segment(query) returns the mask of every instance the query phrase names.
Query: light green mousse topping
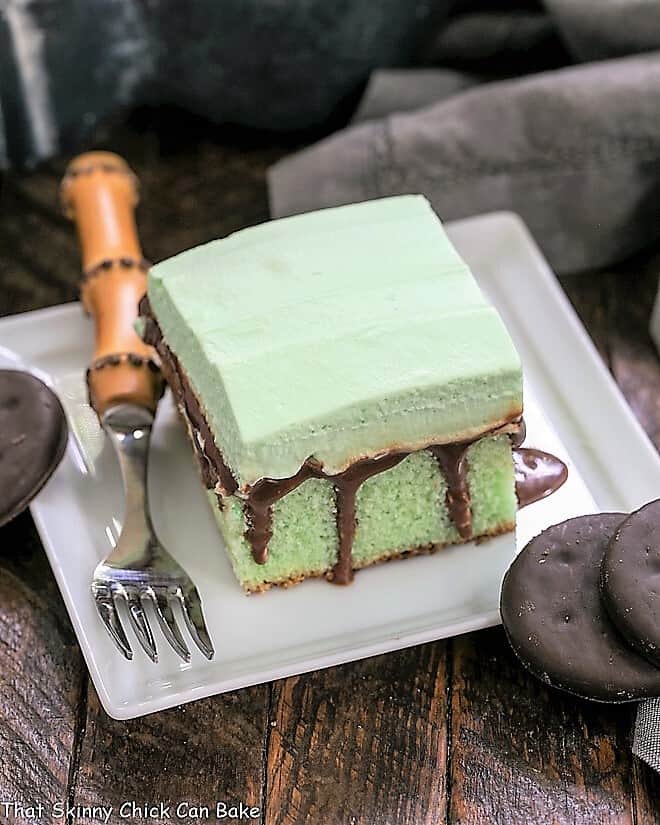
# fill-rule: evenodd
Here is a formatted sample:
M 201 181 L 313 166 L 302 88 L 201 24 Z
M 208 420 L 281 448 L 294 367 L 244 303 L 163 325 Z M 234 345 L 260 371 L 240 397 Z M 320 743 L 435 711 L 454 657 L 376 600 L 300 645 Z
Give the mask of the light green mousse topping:
M 262 224 L 188 251 L 155 266 L 149 273 L 148 296 L 167 344 L 176 355 L 204 411 L 223 457 L 243 487 L 263 477 L 282 478 L 294 475 L 308 456 L 315 456 L 330 473 L 339 472 L 359 457 L 374 455 L 391 448 L 411 449 L 473 437 L 522 410 L 522 381 L 519 357 L 497 311 L 488 304 L 425 198 L 411 195 L 328 209 Z

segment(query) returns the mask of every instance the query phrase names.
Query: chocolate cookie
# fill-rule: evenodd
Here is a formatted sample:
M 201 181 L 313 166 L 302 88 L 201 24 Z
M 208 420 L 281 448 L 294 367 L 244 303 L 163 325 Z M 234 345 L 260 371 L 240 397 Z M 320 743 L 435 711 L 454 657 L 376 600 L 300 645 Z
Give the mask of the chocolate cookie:
M 660 669 L 660 499 L 649 503 L 628 517 L 619 527 L 612 539 L 601 564 L 601 592 L 603 601 L 610 617 L 627 641 Z
M 584 698 L 607 702 L 620 702 L 660 695 L 660 671 L 629 647 L 618 633 L 601 602 L 599 587 L 600 565 L 609 543 L 626 515 L 607 513 L 575 518 L 550 527 L 530 542 L 511 565 L 504 579 L 501 597 L 501 615 L 508 638 L 516 654 L 530 671 L 545 682 Z
M 11 370 L 0 370 L 0 526 L 24 510 L 50 477 L 62 458 L 66 447 L 68 430 L 65 415 L 61 405 L 54 393 L 41 381 L 29 373 Z

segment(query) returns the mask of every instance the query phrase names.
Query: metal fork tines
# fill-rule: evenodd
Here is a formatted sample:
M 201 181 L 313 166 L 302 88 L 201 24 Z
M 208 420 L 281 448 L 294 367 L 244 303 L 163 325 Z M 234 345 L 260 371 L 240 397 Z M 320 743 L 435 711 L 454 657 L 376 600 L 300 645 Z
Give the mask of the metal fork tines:
M 113 444 L 119 460 L 125 489 L 126 511 L 122 530 L 116 548 L 95 570 L 92 587 L 98 613 L 117 647 L 127 659 L 132 659 L 133 653 L 120 617 L 120 612 L 126 615 L 143 649 L 153 662 L 158 662 L 158 653 L 148 614 L 155 615 L 163 634 L 171 646 L 182 659 L 190 661 L 190 652 L 182 635 L 175 613 L 181 613 L 190 635 L 202 653 L 209 659 L 214 656 L 214 649 L 204 620 L 200 596 L 190 577 L 161 544 L 156 535 L 150 518 L 147 490 L 147 463 L 153 416 L 147 409 L 131 404 L 120 404 L 109 409 L 102 418 L 102 423 Z

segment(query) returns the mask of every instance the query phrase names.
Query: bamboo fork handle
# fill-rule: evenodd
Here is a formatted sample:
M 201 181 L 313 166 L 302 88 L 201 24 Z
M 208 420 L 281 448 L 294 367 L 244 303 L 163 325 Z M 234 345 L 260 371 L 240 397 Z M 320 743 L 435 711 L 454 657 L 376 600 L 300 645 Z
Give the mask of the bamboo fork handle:
M 61 196 L 65 212 L 76 224 L 81 248 L 82 266 L 81 296 L 84 307 L 95 321 L 96 340 L 94 357 L 87 374 L 90 403 L 100 417 L 111 407 L 121 403 L 131 403 L 154 411 L 162 391 L 162 380 L 154 351 L 141 340 L 134 329 L 140 298 L 146 293 L 148 264 L 144 259 L 137 234 L 134 213 L 138 198 L 136 177 L 122 158 L 109 152 L 89 152 L 76 157 L 69 165 L 62 181 Z

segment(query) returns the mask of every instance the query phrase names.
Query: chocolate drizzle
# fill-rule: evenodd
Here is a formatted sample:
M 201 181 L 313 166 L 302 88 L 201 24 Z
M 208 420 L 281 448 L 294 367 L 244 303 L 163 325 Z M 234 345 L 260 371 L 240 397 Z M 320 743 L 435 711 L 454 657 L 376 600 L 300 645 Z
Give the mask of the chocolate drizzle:
M 237 494 L 244 499 L 247 525 L 246 537 L 251 547 L 253 558 L 257 564 L 265 564 L 268 558 L 268 545 L 272 535 L 272 506 L 280 499 L 310 478 L 319 477 L 318 471 L 312 461 L 306 461 L 296 475 L 286 479 L 278 480 L 267 478 L 260 479 L 250 489 L 249 494 Z
M 546 497 L 561 487 L 567 479 L 568 469 L 564 463 L 554 455 L 540 450 L 529 448 L 516 448 L 513 452 L 516 484 L 516 492 L 520 508 Z
M 236 495 L 243 500 L 247 526 L 245 535 L 256 563 L 263 564 L 268 561 L 268 547 L 273 531 L 273 505 L 309 479 L 315 478 L 331 480 L 335 490 L 338 543 L 337 562 L 328 578 L 338 584 L 348 584 L 353 580 L 352 549 L 357 525 L 356 498 L 360 486 L 369 478 L 394 467 L 411 454 L 411 450 L 391 450 L 378 456 L 359 459 L 342 472 L 334 474 L 325 472 L 320 462 L 312 458 L 307 459 L 295 475 L 284 479 L 263 478 L 242 490 L 223 459 L 197 398 L 192 391 L 176 357 L 166 344 L 145 297 L 140 304 L 140 314 L 146 318 L 145 341 L 155 347 L 162 361 L 164 375 L 189 423 L 192 433 L 193 446 L 198 457 L 206 486 L 219 492 L 219 502 L 222 507 L 222 495 Z M 472 439 L 450 444 L 430 445 L 425 448 L 436 458 L 447 484 L 446 503 L 451 519 L 464 542 L 473 537 L 471 507 L 468 480 L 468 451 L 471 445 L 483 437 L 507 433 L 512 441 L 519 507 L 523 507 L 548 495 L 561 486 L 567 478 L 567 468 L 560 460 L 545 452 L 520 447 L 525 437 L 525 427 L 522 418 L 518 416 Z
M 278 480 L 265 478 L 256 482 L 244 496 L 248 526 L 246 537 L 251 545 L 254 561 L 263 565 L 268 559 L 268 543 L 272 535 L 272 505 L 307 480 L 313 478 L 329 479 L 335 488 L 338 541 L 337 561 L 330 577 L 336 584 L 349 584 L 353 577 L 352 560 L 352 549 L 356 526 L 356 494 L 362 483 L 372 476 L 395 466 L 410 454 L 403 451 L 385 454 L 377 457 L 358 460 L 343 472 L 334 475 L 324 472 L 321 464 L 313 459 L 308 459 L 297 474 L 287 479 Z
M 244 493 L 236 493 L 244 500 L 248 527 L 246 533 L 255 562 L 262 564 L 268 560 L 268 544 L 272 536 L 272 508 L 275 502 L 311 478 L 323 478 L 332 481 L 335 490 L 337 529 L 339 543 L 337 561 L 329 578 L 337 584 L 349 584 L 353 577 L 352 548 L 357 525 L 356 510 L 356 496 L 361 485 L 370 477 L 394 467 L 411 454 L 409 450 L 394 450 L 375 457 L 358 459 L 342 472 L 335 474 L 326 473 L 319 462 L 309 458 L 294 476 L 286 479 L 260 479 Z M 474 439 L 446 445 L 432 445 L 427 448 L 435 457 L 447 482 L 446 502 L 451 519 L 463 540 L 472 539 L 472 517 L 467 475 L 467 453 L 470 446 L 485 435 L 481 435 Z M 520 423 L 517 419 L 491 431 L 491 435 L 501 431 L 517 430 Z
M 394 467 L 410 455 L 410 451 L 392 451 L 376 457 L 360 459 L 338 474 L 327 474 L 317 460 L 308 459 L 294 476 L 286 479 L 260 479 L 245 493 L 236 493 L 244 500 L 247 523 L 246 538 L 250 544 L 255 562 L 265 564 L 268 558 L 268 545 L 272 535 L 272 507 L 276 502 L 310 478 L 322 478 L 332 481 L 335 490 L 337 528 L 339 544 L 336 564 L 329 578 L 337 584 L 348 584 L 353 580 L 352 549 L 357 525 L 356 510 L 356 496 L 361 485 L 370 477 Z M 508 430 L 513 444 L 520 444 L 524 435 L 524 425 L 521 418 L 471 440 L 445 445 L 432 445 L 427 448 L 435 457 L 447 482 L 446 502 L 451 520 L 464 541 L 472 539 L 472 519 L 468 480 L 468 449 L 485 435 L 494 435 Z M 513 452 L 516 475 L 516 491 L 520 507 L 526 506 L 552 493 L 563 484 L 567 476 L 567 468 L 558 458 L 538 450 L 516 447 Z
M 467 450 L 472 442 L 461 443 L 438 446 L 433 445 L 428 448 L 437 460 L 443 475 L 447 483 L 446 504 L 451 520 L 462 538 L 467 541 L 472 538 L 471 504 L 467 480 Z
M 174 395 L 178 406 L 183 409 L 192 431 L 192 442 L 201 470 L 203 482 L 208 489 L 213 489 L 219 486 L 224 495 L 230 495 L 236 492 L 238 485 L 216 444 L 212 433 L 195 395 L 190 388 L 177 359 L 166 344 L 158 326 L 149 314 L 147 301 L 144 297 L 140 303 L 140 312 L 146 321 L 143 337 L 144 341 L 155 348 L 160 358 L 163 375 Z M 221 497 L 218 502 L 222 505 Z

